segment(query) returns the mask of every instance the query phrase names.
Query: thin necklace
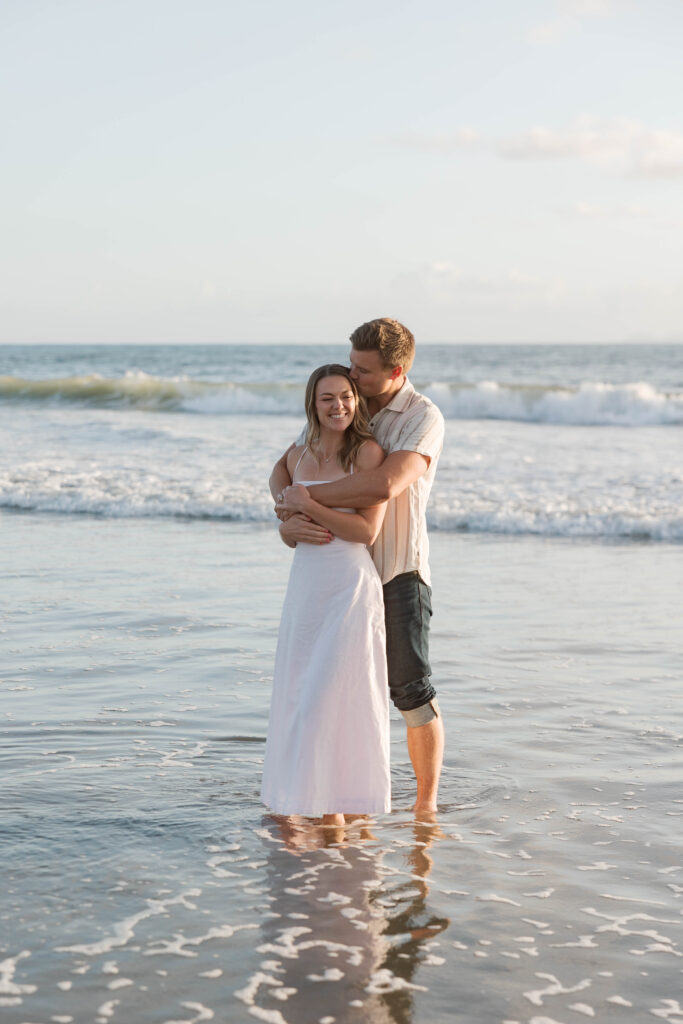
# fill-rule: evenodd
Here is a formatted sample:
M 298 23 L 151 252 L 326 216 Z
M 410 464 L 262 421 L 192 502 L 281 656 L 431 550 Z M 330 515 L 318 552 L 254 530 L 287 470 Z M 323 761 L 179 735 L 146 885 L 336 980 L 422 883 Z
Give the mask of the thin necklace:
M 321 450 L 319 450 L 318 454 L 322 457 L 324 462 L 327 463 L 334 457 L 338 454 L 338 451 L 333 451 L 329 456 L 325 457 L 324 456 Z

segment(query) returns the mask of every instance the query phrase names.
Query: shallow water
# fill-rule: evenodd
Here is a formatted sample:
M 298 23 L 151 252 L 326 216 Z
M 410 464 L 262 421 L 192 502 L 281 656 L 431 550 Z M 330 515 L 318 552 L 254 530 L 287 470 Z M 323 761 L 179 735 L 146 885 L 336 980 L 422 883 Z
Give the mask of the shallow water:
M 258 804 L 258 791 L 276 627 L 290 557 L 270 528 L 212 521 L 105 519 L 5 513 L 3 517 L 1 748 L 5 887 L 0 926 L 0 1004 L 6 1024 L 269 1020 L 273 1024 L 456 1021 L 470 1024 L 683 1021 L 683 836 L 680 587 L 683 577 L 680 546 L 438 534 L 432 536 L 434 583 L 433 668 L 449 737 L 437 824 L 417 824 L 409 813 L 412 785 L 400 719 L 392 722 L 394 813 L 340 835 L 275 820 Z

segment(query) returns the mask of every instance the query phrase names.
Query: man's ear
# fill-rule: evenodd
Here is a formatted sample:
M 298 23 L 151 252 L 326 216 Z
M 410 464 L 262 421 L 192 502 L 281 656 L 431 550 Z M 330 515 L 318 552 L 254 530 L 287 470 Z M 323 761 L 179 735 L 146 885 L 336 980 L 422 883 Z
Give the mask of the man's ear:
M 391 379 L 395 381 L 398 377 L 403 375 L 403 369 L 400 365 L 393 368 L 391 374 Z

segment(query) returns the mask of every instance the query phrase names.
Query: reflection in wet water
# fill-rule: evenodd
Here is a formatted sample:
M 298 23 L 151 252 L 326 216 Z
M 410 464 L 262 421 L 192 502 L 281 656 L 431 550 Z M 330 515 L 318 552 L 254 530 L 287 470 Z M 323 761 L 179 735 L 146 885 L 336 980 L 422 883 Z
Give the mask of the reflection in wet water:
M 403 867 L 388 867 L 380 829 L 361 818 L 346 829 L 323 829 L 302 819 L 271 817 L 266 818 L 260 834 L 266 849 L 269 909 L 261 921 L 262 942 L 255 947 L 264 959 L 245 987 L 235 994 L 253 1011 L 278 1015 L 262 1019 L 303 1022 L 320 1020 L 321 1008 L 330 1019 L 407 1024 L 413 1020 L 413 992 L 427 989 L 413 980 L 420 962 L 444 963 L 431 951 L 437 935 L 447 927 L 450 920 L 430 911 L 428 877 L 434 863 L 428 849 L 443 836 L 438 825 L 413 822 L 398 842 L 403 846 Z
M 409 813 L 414 788 L 401 721 L 393 731 L 393 813 L 338 835 L 265 817 L 258 796 L 279 598 L 272 587 L 278 557 L 286 580 L 286 557 L 262 530 L 230 532 L 237 553 L 218 565 L 216 526 L 83 520 L 4 518 L 4 585 L 1 750 L 3 885 L 0 907 L 0 1012 L 3 1024 L 151 1024 L 264 1021 L 268 1024 L 522 1024 L 593 1019 L 605 1024 L 682 1023 L 683 895 L 679 591 L 674 549 L 547 544 L 433 536 L 434 566 L 441 585 L 434 649 L 449 742 L 437 825 L 419 825 Z M 41 560 L 47 548 L 64 554 L 46 583 Z M 240 601 L 225 602 L 238 572 Z

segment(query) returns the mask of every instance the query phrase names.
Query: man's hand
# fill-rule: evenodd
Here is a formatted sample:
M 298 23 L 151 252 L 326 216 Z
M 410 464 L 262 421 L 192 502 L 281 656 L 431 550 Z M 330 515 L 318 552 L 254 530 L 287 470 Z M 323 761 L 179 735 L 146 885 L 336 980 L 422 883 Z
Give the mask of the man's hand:
M 288 519 L 279 527 L 282 540 L 290 546 L 294 546 L 298 543 L 305 543 L 322 545 L 330 542 L 334 537 L 328 529 L 314 522 L 307 516 L 296 513 L 291 513 Z
M 289 515 L 296 513 L 301 513 L 305 514 L 306 503 L 310 496 L 305 486 L 299 484 L 295 484 L 284 488 L 285 489 L 277 495 L 276 514 L 282 519 L 281 513 L 289 513 Z

